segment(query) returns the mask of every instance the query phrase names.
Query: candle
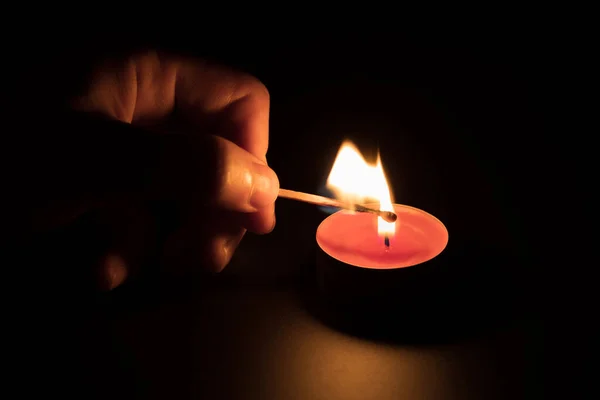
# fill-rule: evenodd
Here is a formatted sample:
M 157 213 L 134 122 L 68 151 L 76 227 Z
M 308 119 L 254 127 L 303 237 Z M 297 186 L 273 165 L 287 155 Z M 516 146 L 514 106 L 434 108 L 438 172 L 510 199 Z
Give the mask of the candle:
M 374 269 L 387 269 L 402 268 L 417 265 L 432 259 L 442 252 L 448 243 L 448 233 L 445 227 L 438 219 L 422 210 L 408 206 L 395 204 L 393 208 L 398 217 L 395 223 L 395 233 L 393 237 L 389 237 L 389 246 L 386 246 L 385 239 L 377 232 L 378 219 L 376 215 L 365 213 L 353 213 L 345 211 L 338 212 L 325 219 L 317 229 L 316 239 L 319 246 L 328 256 L 350 266 Z
M 406 205 L 394 204 L 391 191 L 384 173 L 380 156 L 374 164 L 368 164 L 352 143 L 346 142 L 341 146 L 327 181 L 327 185 L 337 199 L 345 204 L 362 204 L 371 208 L 395 213 L 397 219 L 393 222 L 375 214 L 344 210 L 334 213 L 321 222 L 316 233 L 316 240 L 318 245 L 316 270 L 319 289 L 330 302 L 348 306 L 349 315 L 356 319 L 358 310 L 365 304 L 372 304 L 367 309 L 368 314 L 381 307 L 404 301 L 414 301 L 426 288 L 423 277 L 436 268 L 437 263 L 432 262 L 447 246 L 449 235 L 443 223 L 432 215 L 422 210 Z M 425 264 L 434 268 L 424 268 Z
M 380 204 L 368 206 L 396 213 L 397 217 L 395 221 L 386 220 L 380 217 L 359 213 L 337 212 L 323 221 L 317 231 L 317 243 L 324 252 L 336 260 L 353 266 L 372 269 L 387 269 L 402 268 L 420 264 L 433 258 L 443 251 L 448 241 L 448 232 L 442 223 L 430 214 L 412 207 L 393 204 L 391 192 L 384 173 L 380 156 L 374 165 L 369 165 L 352 142 L 344 142 L 340 149 L 328 178 L 328 186 L 338 198 L 349 204 L 364 204 L 366 200 L 374 200 Z

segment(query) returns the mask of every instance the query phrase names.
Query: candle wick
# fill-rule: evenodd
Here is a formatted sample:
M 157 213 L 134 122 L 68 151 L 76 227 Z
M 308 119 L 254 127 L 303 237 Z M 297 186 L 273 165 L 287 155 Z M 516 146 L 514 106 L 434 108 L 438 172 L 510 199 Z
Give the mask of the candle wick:
M 386 249 L 389 249 L 390 245 L 389 235 L 388 237 L 387 233 L 384 237 L 384 244 L 386 247 Z

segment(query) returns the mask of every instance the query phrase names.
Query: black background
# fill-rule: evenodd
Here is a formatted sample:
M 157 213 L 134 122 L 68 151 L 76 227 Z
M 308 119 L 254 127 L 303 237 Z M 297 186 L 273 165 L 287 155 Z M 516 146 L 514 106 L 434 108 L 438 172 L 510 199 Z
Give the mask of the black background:
M 440 218 L 449 229 L 448 266 L 440 274 L 423 277 L 423 290 L 429 290 L 434 302 L 460 304 L 454 323 L 463 327 L 450 335 L 442 330 L 418 346 L 394 337 L 384 343 L 337 330 L 312 315 L 304 300 L 312 294 L 316 226 L 326 214 L 311 206 L 279 200 L 277 204 L 278 225 L 273 233 L 263 237 L 248 235 L 224 273 L 183 283 L 134 282 L 100 299 L 98 305 L 81 314 L 77 328 L 52 324 L 53 340 L 77 351 L 51 349 L 51 356 L 41 358 L 38 371 L 27 365 L 28 376 L 44 377 L 56 388 L 87 386 L 85 398 L 104 395 L 113 398 L 307 398 L 350 399 L 538 398 L 542 385 L 539 262 L 534 251 L 544 207 L 540 205 L 552 161 L 566 157 L 551 137 L 554 97 L 560 84 L 550 61 L 554 55 L 549 37 L 536 29 L 508 32 L 489 28 L 462 35 L 451 31 L 407 32 L 377 31 L 331 34 L 244 35 L 241 39 L 216 41 L 180 36 L 127 35 L 127 40 L 115 40 L 116 34 L 85 38 L 91 58 L 135 44 L 180 51 L 232 65 L 256 75 L 271 92 L 271 113 L 269 163 L 279 176 L 282 187 L 309 192 L 320 192 L 342 140 L 352 139 L 369 158 L 379 150 L 396 202 L 421 208 Z M 51 61 L 56 74 L 69 73 L 58 56 Z M 402 322 L 402 309 L 388 318 Z M 57 54 L 70 53 L 71 47 L 64 45 Z M 55 47 L 42 46 L 52 55 Z

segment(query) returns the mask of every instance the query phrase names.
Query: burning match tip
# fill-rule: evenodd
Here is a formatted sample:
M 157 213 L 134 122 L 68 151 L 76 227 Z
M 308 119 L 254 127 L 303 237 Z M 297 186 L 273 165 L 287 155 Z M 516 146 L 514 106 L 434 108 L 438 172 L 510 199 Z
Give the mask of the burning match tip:
M 386 213 L 381 213 L 382 218 L 388 222 L 394 222 L 397 220 L 397 216 L 395 213 L 391 212 L 384 212 Z

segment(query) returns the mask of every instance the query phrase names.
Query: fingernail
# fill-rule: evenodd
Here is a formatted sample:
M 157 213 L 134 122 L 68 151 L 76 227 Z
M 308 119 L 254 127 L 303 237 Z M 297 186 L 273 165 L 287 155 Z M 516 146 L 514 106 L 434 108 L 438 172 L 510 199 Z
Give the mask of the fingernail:
M 250 200 L 251 205 L 256 208 L 261 208 L 271 204 L 276 200 L 279 188 L 279 184 L 278 177 L 272 169 L 265 165 L 254 163 L 253 186 L 252 190 L 253 190 Z

